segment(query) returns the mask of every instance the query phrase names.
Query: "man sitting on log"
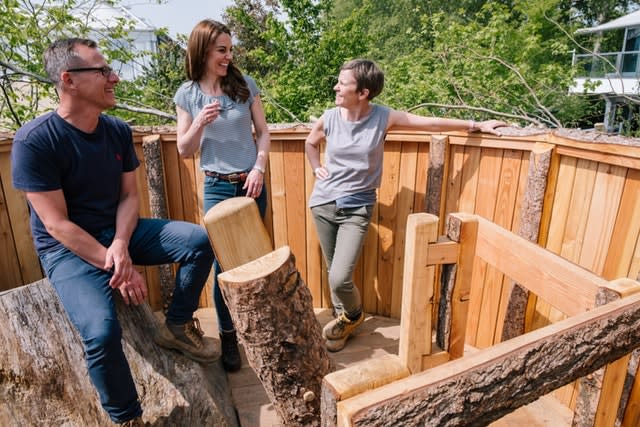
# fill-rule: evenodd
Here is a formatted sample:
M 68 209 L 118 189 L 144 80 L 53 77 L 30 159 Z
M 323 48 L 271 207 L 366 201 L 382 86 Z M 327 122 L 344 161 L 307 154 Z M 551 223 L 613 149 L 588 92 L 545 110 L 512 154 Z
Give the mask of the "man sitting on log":
M 56 111 L 50 112 L 24 125 L 15 135 L 12 152 L 13 185 L 24 192 L 31 208 L 31 226 L 34 242 L 43 267 L 70 319 L 82 338 L 89 375 L 98 392 L 102 406 L 114 422 L 124 425 L 141 425 L 142 410 L 129 365 L 123 351 L 120 325 L 116 315 L 114 293 L 119 293 L 126 305 L 144 303 L 147 294 L 145 279 L 133 266 L 179 263 L 172 302 L 156 339 L 162 346 L 178 349 L 190 358 L 203 362 L 216 360 L 217 352 L 211 342 L 203 339 L 203 333 L 193 315 L 210 271 L 214 257 L 205 228 L 188 222 L 138 218 L 139 207 L 135 171 L 139 164 L 134 149 L 131 129 L 123 121 L 101 113 L 116 104 L 114 89 L 119 79 L 92 40 L 74 38 L 55 41 L 44 53 L 45 71 L 56 86 L 60 101 Z

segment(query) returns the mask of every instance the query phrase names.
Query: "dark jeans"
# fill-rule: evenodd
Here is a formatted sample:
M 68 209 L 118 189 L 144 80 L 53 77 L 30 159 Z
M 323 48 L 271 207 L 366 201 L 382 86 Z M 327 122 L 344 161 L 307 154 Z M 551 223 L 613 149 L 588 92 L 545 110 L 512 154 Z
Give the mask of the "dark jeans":
M 220 202 L 233 197 L 246 196 L 246 191 L 242 189 L 243 183 L 237 183 L 233 184 L 210 176 L 205 176 L 204 189 L 204 213 Z M 222 271 L 217 261 L 214 261 L 214 281 L 213 285 L 214 297 L 214 302 L 216 310 L 219 330 L 226 332 L 232 331 L 235 329 L 227 306 L 222 295 L 217 279 L 217 275 Z M 262 191 L 259 197 L 255 199 L 261 216 L 264 218 L 267 205 L 267 195 L 265 186 L 264 185 Z
M 65 248 L 41 255 L 41 262 L 64 307 L 67 314 L 82 338 L 90 378 L 97 390 L 103 407 L 115 423 L 123 422 L 140 415 L 142 411 L 129 366 L 123 351 L 121 341 L 121 329 L 116 313 L 113 292 L 108 283 L 112 275 L 89 264 Z M 171 263 L 179 263 L 172 302 L 167 312 L 167 320 L 179 324 L 189 321 L 198 306 L 199 297 L 208 277 L 214 257 L 205 229 L 193 223 L 152 219 L 140 219 L 131 237 L 128 251 L 135 265 L 153 265 Z M 107 247 L 113 239 L 114 229 L 104 231 L 97 239 Z

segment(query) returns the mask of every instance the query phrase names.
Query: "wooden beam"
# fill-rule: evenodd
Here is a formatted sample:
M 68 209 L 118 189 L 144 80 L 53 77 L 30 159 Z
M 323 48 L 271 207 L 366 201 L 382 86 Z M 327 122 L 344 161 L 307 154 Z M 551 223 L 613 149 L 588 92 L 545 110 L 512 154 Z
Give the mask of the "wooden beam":
M 338 402 L 397 380 L 408 377 L 410 373 L 397 355 L 388 354 L 380 357 L 362 362 L 329 374 L 325 376 L 322 383 L 321 410 L 322 427 L 331 427 L 336 425 L 336 406 Z
M 443 186 L 447 174 L 448 156 L 448 137 L 444 135 L 432 135 L 429 147 L 429 158 L 427 187 L 428 191 L 425 200 L 425 212 L 433 215 L 440 216 L 443 206 L 443 199 L 442 195 L 446 194 L 446 190 Z
M 640 295 L 633 295 L 493 346 L 467 356 L 338 403 L 338 426 L 422 425 L 426 424 L 456 426 L 485 425 L 540 397 L 625 355 L 640 345 Z
M 623 411 L 629 396 L 632 382 L 635 377 L 635 372 L 628 374 L 627 368 L 633 354 L 637 357 L 636 351 L 619 359 L 579 380 L 574 419 L 574 426 L 616 426 L 616 418 L 623 415 Z M 600 306 L 640 292 L 640 283 L 627 277 L 611 281 L 608 287 L 600 289 L 596 298 L 596 304 Z M 612 402 L 619 402 L 618 407 L 613 407 Z M 632 378 L 627 378 L 629 374 Z M 618 408 L 622 404 L 622 409 Z M 637 367 L 637 361 L 634 362 Z
M 147 184 L 149 193 L 149 204 L 152 218 L 169 219 L 166 195 L 166 186 L 164 174 L 164 162 L 162 152 L 162 142 L 159 134 L 148 135 L 143 137 L 142 148 L 146 173 Z M 171 264 L 163 264 L 158 266 L 159 277 L 161 296 L 161 305 L 165 313 L 169 306 L 175 283 Z
M 609 282 L 583 268 L 564 259 L 531 242 L 504 229 L 483 218 L 478 216 L 479 226 L 478 231 L 477 256 L 494 266 L 510 278 L 516 281 L 569 316 L 584 312 L 594 306 L 597 292 L 599 287 L 609 287 Z
M 456 262 L 458 258 L 459 244 L 456 242 L 450 240 L 446 237 L 440 236 L 437 242 L 429 244 L 426 262 L 426 266 L 445 264 L 451 264 Z

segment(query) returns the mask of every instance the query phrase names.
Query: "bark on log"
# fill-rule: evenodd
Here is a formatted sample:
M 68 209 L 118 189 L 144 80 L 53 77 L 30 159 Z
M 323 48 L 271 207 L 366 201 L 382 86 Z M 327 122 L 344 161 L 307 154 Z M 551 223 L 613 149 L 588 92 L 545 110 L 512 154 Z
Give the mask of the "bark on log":
M 440 217 L 443 190 L 442 186 L 446 175 L 446 159 L 448 159 L 447 151 L 448 147 L 448 136 L 433 135 L 431 139 L 429 147 L 429 159 L 427 183 L 427 191 L 424 208 L 426 212 Z
M 553 145 L 539 143 L 535 146 L 530 155 L 527 183 L 524 197 L 520 212 L 520 228 L 517 234 L 534 243 L 538 240 L 547 184 L 547 180 L 550 168 L 553 151 Z M 506 311 L 501 340 L 504 341 L 524 333 L 526 310 L 529 297 L 529 291 L 521 285 L 512 281 L 509 300 Z
M 578 390 L 572 426 L 577 427 L 590 427 L 603 424 L 613 424 L 607 420 L 602 420 L 601 406 L 599 402 L 612 398 L 610 396 L 604 397 L 603 392 L 606 376 L 610 378 L 623 377 L 621 395 L 617 398 L 618 404 L 613 425 L 620 426 L 624 417 L 624 413 L 635 378 L 637 369 L 639 351 L 635 350 L 630 354 L 629 361 L 621 360 L 626 366 L 622 367 L 611 365 L 601 368 L 587 376 L 580 379 L 578 383 Z M 596 296 L 595 306 L 601 306 L 620 299 L 627 293 L 638 292 L 638 282 L 624 278 L 611 282 L 612 286 L 618 286 L 614 289 L 600 288 Z M 610 412 L 610 416 L 615 415 Z
M 159 135 L 148 135 L 143 138 L 142 148 L 145 162 L 147 182 L 149 191 L 149 200 L 151 215 L 152 218 L 168 219 L 168 213 L 165 186 L 161 139 Z M 175 283 L 171 264 L 158 265 L 161 296 L 161 305 L 165 314 L 169 305 Z
M 338 417 L 348 417 L 354 426 L 424 425 L 471 426 L 483 426 L 559 387 L 575 380 L 632 351 L 640 345 L 640 295 L 633 295 L 496 345 L 487 349 L 377 389 L 370 393 L 352 398 L 338 404 Z M 341 425 L 350 425 L 344 418 Z
M 99 403 L 97 393 L 89 379 L 80 338 L 64 312 L 55 292 L 47 280 L 43 279 L 39 282 L 0 293 L 0 401 L 0 425 L 5 426 L 109 426 L 113 425 Z M 157 347 L 152 340 L 156 321 L 147 303 L 137 307 L 126 307 L 117 296 L 118 317 L 123 331 L 123 347 L 132 370 L 144 412 L 143 419 L 155 426 L 184 426 L 207 425 L 238 427 L 225 374 L 220 364 L 198 364 L 183 356 Z
M 320 426 L 320 394 L 322 378 L 331 371 L 331 363 L 322 339 L 320 326 L 314 314 L 310 291 L 300 277 L 295 265 L 295 260 L 288 247 L 284 246 L 256 260 L 220 274 L 218 278 L 224 296 L 231 313 L 239 338 L 243 345 L 249 363 L 261 381 L 271 401 L 286 426 Z

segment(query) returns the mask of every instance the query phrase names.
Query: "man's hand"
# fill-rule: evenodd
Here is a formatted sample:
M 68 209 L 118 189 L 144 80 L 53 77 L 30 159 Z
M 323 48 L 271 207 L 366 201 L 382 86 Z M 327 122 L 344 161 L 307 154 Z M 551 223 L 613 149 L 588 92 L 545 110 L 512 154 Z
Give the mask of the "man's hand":
M 131 280 L 135 270 L 128 251 L 128 243 L 119 239 L 114 239 L 111 245 L 107 249 L 106 258 L 104 268 L 106 270 L 112 271 L 113 275 L 109 283 L 112 288 L 119 288 L 124 283 Z
M 122 283 L 118 288 L 119 291 L 126 305 L 134 304 L 132 305 L 138 305 L 144 302 L 147 296 L 147 289 L 145 281 L 142 275 L 136 270 L 134 268 L 130 279 Z

